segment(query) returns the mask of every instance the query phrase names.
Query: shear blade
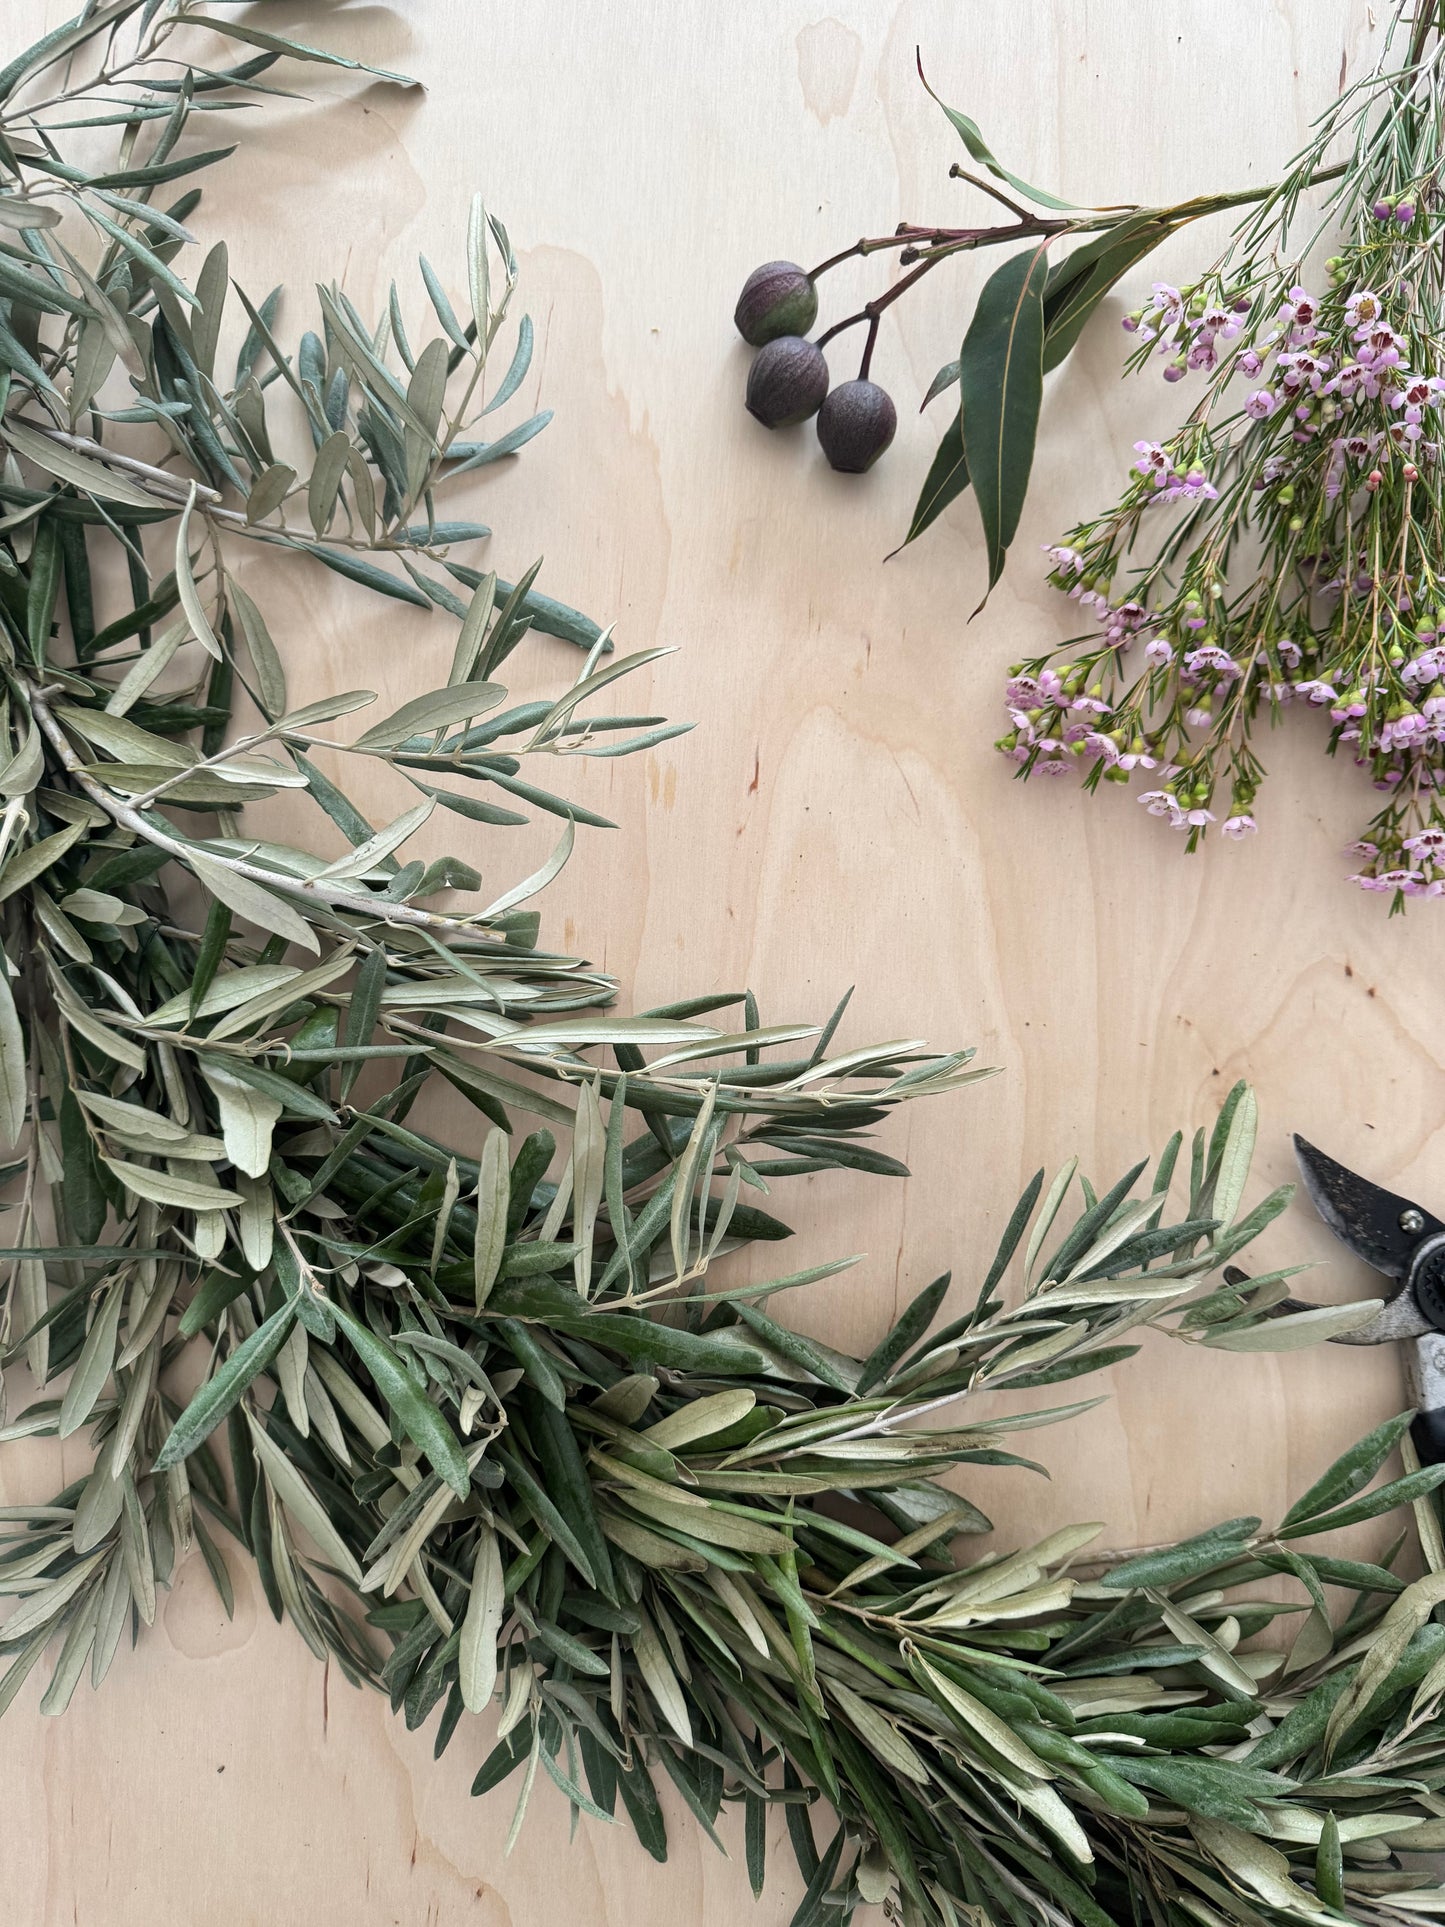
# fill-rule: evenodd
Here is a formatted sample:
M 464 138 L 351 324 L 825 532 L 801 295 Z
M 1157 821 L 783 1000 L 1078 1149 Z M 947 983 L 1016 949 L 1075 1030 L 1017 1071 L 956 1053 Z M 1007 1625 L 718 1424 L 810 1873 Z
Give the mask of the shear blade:
M 1403 1278 L 1409 1270 L 1411 1257 L 1422 1240 L 1445 1229 L 1441 1221 L 1403 1197 L 1380 1188 L 1329 1157 L 1296 1134 L 1294 1144 L 1306 1188 L 1321 1218 L 1348 1249 L 1387 1277 Z M 1381 1318 L 1389 1317 L 1406 1293 L 1391 1300 Z M 1416 1335 L 1413 1330 L 1390 1330 L 1389 1337 Z M 1400 1222 L 1406 1213 L 1413 1214 L 1414 1224 L 1408 1229 Z M 1353 1342 L 1371 1342 L 1361 1333 L 1354 1335 Z M 1431 1328 L 1427 1321 L 1417 1326 L 1420 1332 Z M 1403 1319 L 1403 1310 L 1394 1314 Z
M 1387 1300 L 1376 1317 L 1352 1332 L 1338 1335 L 1330 1342 L 1347 1345 L 1368 1345 L 1419 1338 L 1433 1331 L 1434 1327 L 1420 1309 L 1411 1290 L 1403 1288 Z

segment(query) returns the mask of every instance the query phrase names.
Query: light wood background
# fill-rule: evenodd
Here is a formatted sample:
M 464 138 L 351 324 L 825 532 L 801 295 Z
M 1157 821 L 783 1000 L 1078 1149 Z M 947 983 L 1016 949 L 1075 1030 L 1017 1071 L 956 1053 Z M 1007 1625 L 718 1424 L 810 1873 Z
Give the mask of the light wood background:
M 1430 1201 L 1444 1196 L 1439 908 L 1394 921 L 1341 880 L 1372 797 L 1352 770 L 1325 764 L 1317 721 L 1296 715 L 1271 743 L 1259 838 L 1192 858 L 1126 795 L 1083 800 L 1071 785 L 1017 785 L 992 749 L 1005 665 L 1067 633 L 1068 608 L 1042 583 L 1037 547 L 1113 494 L 1135 438 L 1169 423 L 1180 397 L 1147 377 L 1121 388 L 1116 306 L 1048 387 L 1033 494 L 1008 576 L 972 626 L 984 565 L 971 501 L 887 567 L 942 421 L 916 419 L 916 399 L 957 345 L 978 269 L 946 267 L 887 320 L 873 371 L 896 395 L 903 423 L 890 457 L 866 480 L 831 476 L 809 430 L 768 437 L 742 411 L 747 354 L 730 328 L 734 295 L 752 265 L 780 254 L 808 262 L 901 219 L 963 220 L 971 191 L 946 179 L 954 140 L 913 76 L 913 49 L 1023 175 L 1091 201 L 1170 199 L 1263 177 L 1301 142 L 1311 113 L 1372 60 L 1381 34 L 1363 0 L 1180 0 L 1152 8 L 1076 0 L 756 0 L 726 8 L 700 0 L 417 0 L 393 10 L 276 4 L 267 20 L 421 76 L 428 91 L 403 94 L 307 73 L 308 103 L 274 103 L 209 197 L 202 233 L 224 230 L 247 288 L 292 286 L 291 335 L 312 281 L 335 277 L 369 310 L 395 273 L 413 298 L 419 249 L 459 286 L 467 203 L 478 186 L 515 235 L 541 352 L 506 421 L 545 404 L 558 419 L 518 462 L 490 471 L 461 509 L 494 523 L 493 561 L 508 576 L 545 551 L 544 588 L 618 624 L 625 646 L 679 645 L 652 677 L 656 705 L 699 728 L 644 760 L 590 766 L 578 793 L 617 816 L 617 833 L 591 832 L 548 899 L 543 934 L 615 971 L 637 1004 L 751 982 L 768 1020 L 819 1015 L 856 982 L 847 1040 L 906 1035 L 976 1045 L 999 1079 L 899 1119 L 886 1135 L 910 1182 L 807 1180 L 789 1194 L 798 1262 L 857 1249 L 868 1261 L 794 1314 L 834 1339 L 870 1344 L 895 1306 L 944 1266 L 973 1281 L 1028 1173 L 1077 1149 L 1099 1180 L 1201 1119 L 1240 1073 L 1257 1083 L 1264 1114 L 1259 1189 L 1289 1176 L 1291 1128 Z M 237 1616 L 227 1624 L 198 1560 L 182 1572 L 150 1636 L 60 1722 L 41 1719 L 33 1681 L 0 1729 L 0 1894 L 14 1927 L 327 1927 L 717 1922 L 746 1917 L 746 1879 L 679 1817 L 667 1869 L 646 1861 L 626 1830 L 583 1824 L 569 1850 L 561 1799 L 541 1788 L 517 1850 L 501 1858 L 511 1802 L 467 1798 L 486 1737 L 465 1730 L 438 1767 L 430 1743 L 321 1668 L 268 1614 L 236 1558 Z M 979 1491 L 1008 1542 L 1092 1515 L 1118 1545 L 1156 1540 L 1241 1511 L 1275 1515 L 1336 1450 L 1404 1401 L 1395 1357 L 1344 1350 L 1248 1361 L 1159 1343 L 1115 1374 L 1108 1405 L 1037 1440 L 1053 1481 L 994 1480 Z M 261 584 L 299 696 L 365 683 L 395 701 L 442 678 L 451 640 L 442 627 L 296 566 Z M 1367 1284 L 1302 1209 L 1270 1233 L 1270 1259 L 1323 1258 L 1319 1295 L 1348 1296 Z M 480 839 L 449 818 L 447 839 L 500 883 L 525 874 L 537 842 Z M 72 0 L 8 0 L 4 52 L 58 22 Z M 824 285 L 834 317 L 886 283 L 879 260 Z M 539 687 L 573 673 L 572 652 L 544 643 L 521 674 Z M 1 1472 L 7 1496 L 41 1487 L 39 1459 L 11 1451 Z M 782 1861 L 757 1920 L 786 1921 L 798 1897 Z M 1167 257 L 1182 275 L 1206 250 L 1202 233 Z

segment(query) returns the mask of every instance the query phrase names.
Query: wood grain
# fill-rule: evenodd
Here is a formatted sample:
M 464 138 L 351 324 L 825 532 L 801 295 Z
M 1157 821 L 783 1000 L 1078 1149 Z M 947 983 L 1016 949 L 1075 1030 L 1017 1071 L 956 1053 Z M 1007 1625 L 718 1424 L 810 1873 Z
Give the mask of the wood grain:
M 541 352 L 514 410 L 556 409 L 549 432 L 473 491 L 503 575 L 545 552 L 544 587 L 606 619 L 629 647 L 680 645 L 652 675 L 655 706 L 700 726 L 641 762 L 592 765 L 581 793 L 621 825 L 589 835 L 548 901 L 546 933 L 619 974 L 637 1003 L 752 983 L 769 1019 L 821 1014 L 852 983 L 849 1040 L 906 1034 L 975 1045 L 1000 1078 L 899 1121 L 887 1144 L 913 1166 L 911 1182 L 806 1180 L 790 1194 L 798 1260 L 866 1250 L 868 1262 L 794 1311 L 841 1342 L 869 1343 L 898 1303 L 944 1266 L 971 1280 L 1027 1174 L 1076 1150 L 1099 1179 L 1208 1113 L 1238 1074 L 1258 1084 L 1264 1119 L 1258 1186 L 1288 1177 L 1290 1128 L 1428 1199 L 1444 1189 L 1438 911 L 1394 921 L 1340 880 L 1370 799 L 1303 716 L 1271 742 L 1261 837 L 1193 860 L 1128 798 L 1016 783 L 991 747 L 1005 665 L 1067 633 L 1067 608 L 1042 584 L 1036 548 L 1113 493 L 1134 439 L 1167 423 L 1178 398 L 1154 382 L 1118 383 L 1122 349 L 1109 309 L 1047 391 L 1035 486 L 1009 573 L 977 622 L 983 545 L 967 498 L 917 547 L 888 565 L 940 423 L 912 411 L 936 366 L 955 353 L 978 270 L 944 270 L 888 320 L 874 365 L 904 419 L 891 456 L 862 482 L 830 475 L 809 432 L 765 437 L 740 406 L 747 355 L 729 325 L 737 286 L 760 259 L 817 258 L 902 218 L 952 220 L 969 191 L 946 179 L 952 138 L 913 77 L 913 48 L 1022 175 L 1092 200 L 1162 199 L 1263 177 L 1299 145 L 1311 114 L 1373 59 L 1379 36 L 1364 0 L 1188 0 L 1146 8 L 1041 0 L 853 0 L 717 7 L 704 0 L 498 0 L 324 9 L 280 2 L 266 17 L 423 77 L 425 96 L 306 77 L 308 101 L 275 104 L 208 199 L 201 233 L 227 232 L 234 271 L 252 291 L 337 277 L 365 310 L 424 253 L 458 281 L 468 198 L 480 186 L 517 239 Z M 198 1561 L 183 1570 L 151 1634 L 60 1722 L 41 1719 L 33 1681 L 0 1729 L 0 1890 L 16 1927 L 381 1925 L 731 1922 L 751 1907 L 743 1874 L 675 1816 L 670 1865 L 654 1868 L 625 1830 L 583 1824 L 569 1849 L 561 1800 L 539 1793 L 516 1851 L 502 1858 L 510 1801 L 467 1798 L 486 1738 L 464 1731 L 446 1757 L 322 1668 L 270 1618 L 237 1559 L 238 1610 L 228 1625 Z M 1053 1479 L 989 1478 L 977 1490 L 1009 1542 L 1083 1516 L 1104 1520 L 1113 1543 L 1153 1541 L 1241 1511 L 1275 1515 L 1336 1450 L 1403 1401 L 1395 1358 L 1345 1350 L 1254 1361 L 1155 1345 L 1114 1375 L 1109 1403 L 1038 1442 Z M 300 697 L 364 683 L 396 701 L 444 673 L 444 628 L 296 566 L 266 574 L 262 589 Z M 1325 1258 L 1318 1294 L 1345 1297 L 1366 1284 L 1303 1210 L 1274 1227 L 1270 1258 Z M 447 839 L 500 883 L 525 874 L 538 842 L 467 841 L 452 821 Z M 9 0 L 6 50 L 62 19 L 70 0 Z M 4 1496 L 39 1491 L 54 1467 L 40 1452 L 6 1448 Z M 839 274 L 834 312 L 883 285 L 877 263 Z M 521 671 L 540 688 L 574 666 L 560 644 Z M 784 1875 L 752 1918 L 786 1921 L 798 1895 Z M 1168 258 L 1183 273 L 1207 246 L 1198 234 Z

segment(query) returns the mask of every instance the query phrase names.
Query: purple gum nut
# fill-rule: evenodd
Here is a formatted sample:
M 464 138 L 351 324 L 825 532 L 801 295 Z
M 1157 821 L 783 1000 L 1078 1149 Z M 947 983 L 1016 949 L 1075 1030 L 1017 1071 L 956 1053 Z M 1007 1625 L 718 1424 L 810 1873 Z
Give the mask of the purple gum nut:
M 867 379 L 857 379 L 833 389 L 822 406 L 817 425 L 818 438 L 831 467 L 840 472 L 859 473 L 866 471 L 885 451 L 895 435 L 897 420 L 895 406 L 885 390 Z
M 816 320 L 818 305 L 814 284 L 803 269 L 790 261 L 773 261 L 760 266 L 748 276 L 736 305 L 734 319 L 739 333 L 751 346 L 760 347 L 782 336 L 806 336 Z
M 750 366 L 746 392 L 746 405 L 750 413 L 768 429 L 796 425 L 816 414 L 828 391 L 829 373 L 825 357 L 816 344 L 797 336 L 782 336 L 763 346 Z

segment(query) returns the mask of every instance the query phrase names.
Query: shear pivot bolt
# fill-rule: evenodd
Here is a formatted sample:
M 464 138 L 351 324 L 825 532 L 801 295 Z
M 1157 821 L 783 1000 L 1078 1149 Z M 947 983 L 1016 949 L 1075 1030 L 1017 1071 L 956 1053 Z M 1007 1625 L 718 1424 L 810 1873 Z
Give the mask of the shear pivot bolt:
M 1401 1230 L 1409 1234 L 1419 1233 L 1424 1227 L 1424 1216 L 1419 1210 L 1412 1207 L 1405 1210 L 1401 1213 L 1398 1221 Z

